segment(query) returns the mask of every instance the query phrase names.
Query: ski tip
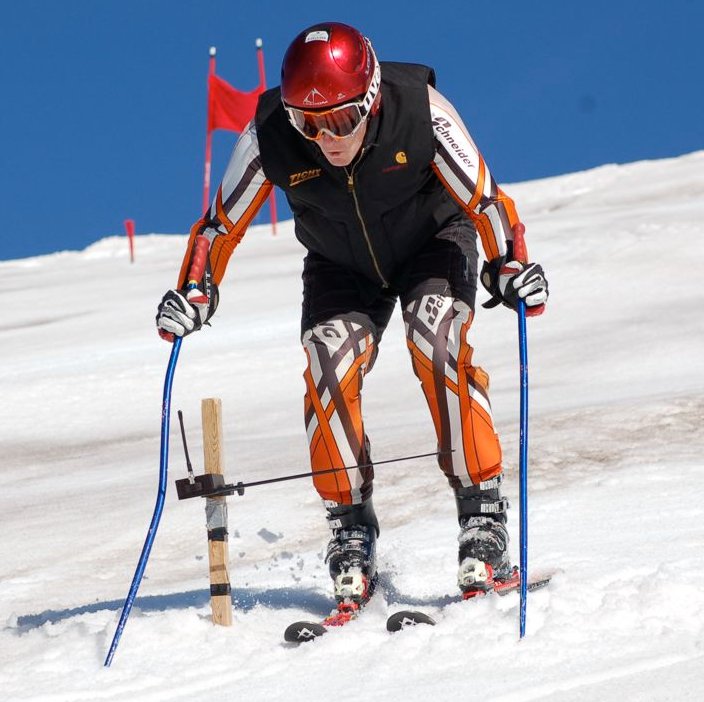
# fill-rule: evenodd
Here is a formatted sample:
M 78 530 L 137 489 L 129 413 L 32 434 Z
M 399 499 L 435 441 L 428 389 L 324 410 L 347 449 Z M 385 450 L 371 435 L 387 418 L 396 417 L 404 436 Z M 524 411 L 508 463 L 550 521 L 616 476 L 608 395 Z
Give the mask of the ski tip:
M 421 624 L 425 624 L 434 626 L 436 622 L 428 615 L 422 612 L 409 610 L 401 610 L 393 614 L 388 617 L 386 627 L 388 632 L 396 632 L 406 628 L 415 626 Z
M 325 634 L 328 630 L 321 624 L 316 622 L 300 621 L 292 624 L 287 627 L 284 633 L 284 640 L 289 643 L 302 643 L 313 640 Z

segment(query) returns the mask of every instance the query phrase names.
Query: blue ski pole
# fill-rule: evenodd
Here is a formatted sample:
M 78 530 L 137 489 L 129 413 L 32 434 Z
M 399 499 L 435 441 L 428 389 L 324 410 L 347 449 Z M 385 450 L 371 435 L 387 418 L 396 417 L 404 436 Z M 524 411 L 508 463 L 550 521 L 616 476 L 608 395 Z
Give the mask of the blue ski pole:
M 519 300 L 517 309 L 518 319 L 519 354 L 520 368 L 520 427 L 519 450 L 519 526 L 520 556 L 519 566 L 520 574 L 520 639 L 525 635 L 528 576 L 528 420 L 528 365 L 526 315 L 526 306 L 524 301 Z M 513 227 L 514 237 L 514 259 L 523 263 L 527 263 L 527 253 L 523 236 L 525 231 L 525 226 L 519 222 Z
M 146 538 L 130 588 L 108 653 L 104 663 L 105 668 L 110 666 L 132 607 L 145 570 L 163 510 L 167 484 L 168 453 L 169 445 L 169 427 L 171 392 L 174 372 L 182 341 L 182 337 L 176 337 L 173 344 L 167 369 L 164 387 L 162 409 L 161 440 L 159 479 L 157 499 L 152 518 Z
M 120 618 L 104 663 L 104 667 L 110 667 L 138 591 L 149 557 L 163 510 L 167 485 L 171 392 L 174 373 L 182 342 L 182 337 L 175 337 L 168 363 L 163 392 L 162 411 L 159 480 L 157 498 L 152 518 L 132 582 L 122 610 Z M 197 236 L 195 246 L 195 253 L 188 278 L 188 289 L 196 287 L 204 272 L 209 243 L 206 237 Z
M 528 366 L 525 303 L 521 300 L 518 311 L 519 339 L 520 371 L 520 439 L 519 460 L 520 544 L 520 638 L 525 635 L 528 570 L 527 562 L 528 558 L 528 444 Z

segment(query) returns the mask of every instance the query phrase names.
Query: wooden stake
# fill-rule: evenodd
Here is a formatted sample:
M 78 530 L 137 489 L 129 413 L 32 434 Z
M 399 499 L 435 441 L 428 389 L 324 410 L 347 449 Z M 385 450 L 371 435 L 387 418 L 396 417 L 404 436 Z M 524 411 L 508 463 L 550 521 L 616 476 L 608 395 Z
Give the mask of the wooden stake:
M 214 624 L 228 626 L 232 625 L 232 605 L 228 566 L 229 561 L 227 505 L 225 497 L 206 498 L 206 515 L 208 535 L 209 566 L 212 619 Z M 204 462 L 205 473 L 223 474 L 222 443 L 222 423 L 221 400 L 217 398 L 202 399 L 202 419 Z

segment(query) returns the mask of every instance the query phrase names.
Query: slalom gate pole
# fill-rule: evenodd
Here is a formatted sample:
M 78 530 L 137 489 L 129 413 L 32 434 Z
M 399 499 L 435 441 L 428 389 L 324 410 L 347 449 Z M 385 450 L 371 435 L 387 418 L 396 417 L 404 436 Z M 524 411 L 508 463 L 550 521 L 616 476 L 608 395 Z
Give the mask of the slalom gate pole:
M 169 429 L 171 394 L 174 373 L 179 354 L 182 341 L 182 337 L 176 337 L 173 344 L 165 378 L 162 407 L 161 439 L 159 479 L 157 498 L 152 518 L 146 538 L 130 588 L 108 653 L 104 663 L 105 668 L 110 666 L 132 607 L 145 570 L 163 510 L 167 485 L 168 454 L 169 448 Z
M 162 405 L 161 436 L 159 479 L 157 498 L 151 522 L 132 582 L 109 650 L 104 663 L 105 667 L 110 667 L 132 607 L 144 573 L 164 507 L 167 484 L 171 395 L 174 374 L 183 338 L 175 335 L 167 368 L 164 385 Z M 195 238 L 191 267 L 187 279 L 187 289 L 194 289 L 204 274 L 208 256 L 209 242 L 205 236 L 200 235 Z
M 524 637 L 525 633 L 528 584 L 528 427 L 529 423 L 527 331 L 526 324 L 526 306 L 524 300 L 519 300 L 517 311 L 518 315 L 519 360 L 520 364 L 520 427 L 519 450 L 519 525 L 520 557 L 519 566 L 520 574 L 520 613 L 519 624 L 520 638 Z M 524 239 L 525 226 L 519 222 L 513 227 L 514 237 L 514 259 L 527 264 L 527 254 Z

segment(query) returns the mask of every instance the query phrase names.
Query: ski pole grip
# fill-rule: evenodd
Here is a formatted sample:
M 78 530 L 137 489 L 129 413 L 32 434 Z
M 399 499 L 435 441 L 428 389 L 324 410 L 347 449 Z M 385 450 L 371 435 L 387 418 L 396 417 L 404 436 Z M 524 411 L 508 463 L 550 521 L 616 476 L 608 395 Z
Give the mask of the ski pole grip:
M 524 237 L 525 231 L 525 225 L 521 222 L 517 222 L 513 227 L 513 254 L 514 260 L 524 264 L 528 263 L 528 255 Z
M 195 240 L 194 253 L 187 279 L 189 285 L 198 283 L 203 276 L 207 260 L 209 247 L 209 241 L 207 237 L 203 235 L 198 235 Z

